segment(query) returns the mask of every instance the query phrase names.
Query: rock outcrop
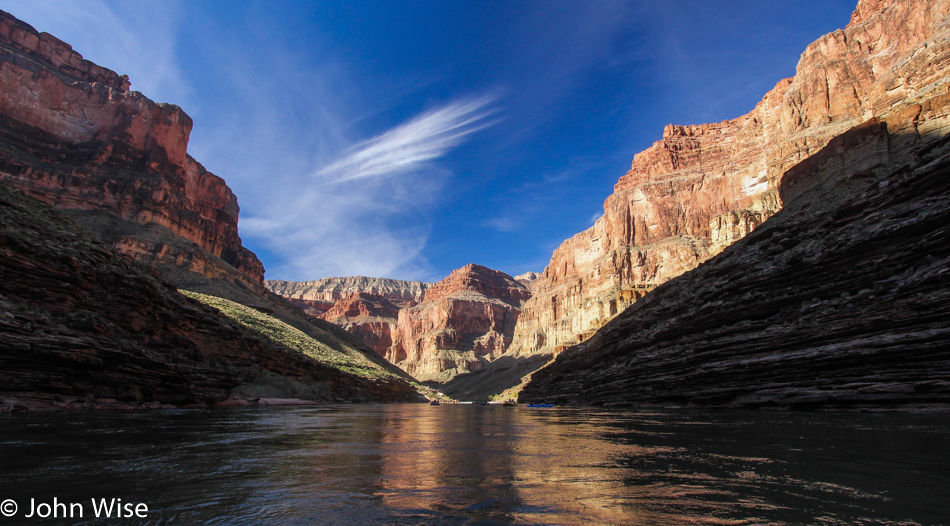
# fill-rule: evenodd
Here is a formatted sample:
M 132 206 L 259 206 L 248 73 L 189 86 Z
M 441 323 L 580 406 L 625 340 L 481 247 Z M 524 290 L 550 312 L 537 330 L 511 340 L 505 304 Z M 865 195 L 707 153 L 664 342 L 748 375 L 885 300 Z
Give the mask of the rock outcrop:
M 298 282 L 277 280 L 268 280 L 264 283 L 270 291 L 287 299 L 312 316 L 338 325 L 359 338 L 378 354 L 394 364 L 396 360 L 391 350 L 398 323 L 398 313 L 400 309 L 414 306 L 423 300 L 426 292 L 432 283 L 355 276 L 351 277 L 326 278 L 319 280 Z
M 319 315 L 319 318 L 340 326 L 360 339 L 377 353 L 388 361 L 395 362 L 390 351 L 393 344 L 393 336 L 397 330 L 398 316 L 400 309 L 399 305 L 382 296 L 374 294 L 357 292 L 345 296 L 332 305 L 329 310 Z M 403 303 L 404 306 L 415 305 L 415 302 Z
M 193 121 L 178 106 L 154 103 L 139 92 L 131 91 L 128 78 L 89 62 L 67 44 L 20 21 L 0 11 L 0 179 L 60 209 L 84 210 L 141 225 L 160 226 L 207 253 L 156 244 L 147 237 L 135 236 L 116 239 L 114 244 L 135 256 L 163 259 L 173 266 L 187 261 L 195 272 L 218 274 L 232 272 L 218 268 L 222 263 L 239 271 L 233 275 L 250 286 L 262 289 L 263 267 L 255 255 L 243 247 L 237 231 L 239 209 L 236 198 L 222 179 L 209 172 L 187 154 L 187 144 Z
M 65 215 L 0 182 L 0 324 L 0 411 L 15 410 L 120 408 L 150 408 L 196 404 L 205 405 L 221 401 L 250 386 L 261 392 L 291 392 L 318 401 L 417 401 L 417 392 L 405 381 L 377 366 L 378 375 L 359 375 L 303 355 L 283 343 L 248 330 L 215 310 L 180 294 L 154 270 L 105 245 Z M 363 354 L 325 333 L 321 339 L 337 353 Z M 318 328 L 289 320 L 314 334 Z
M 514 279 L 530 290 L 532 290 L 532 288 L 541 274 L 536 272 L 528 272 L 515 276 Z
M 364 277 L 334 278 L 304 282 L 270 281 L 265 282 L 271 291 L 288 299 L 312 315 L 340 326 L 359 338 L 387 360 L 421 381 L 443 383 L 460 374 L 478 370 L 502 354 L 509 347 L 520 308 L 531 295 L 526 286 L 504 273 L 478 265 L 471 264 L 454 271 L 446 278 L 436 284 Z
M 779 188 L 785 207 L 753 232 L 700 267 L 666 283 L 605 326 L 591 339 L 560 354 L 553 364 L 535 373 L 521 393 L 521 399 L 610 405 L 665 404 L 812 409 L 853 409 L 950 410 L 950 247 L 945 240 L 950 239 L 950 90 L 945 86 L 919 94 L 904 108 L 883 108 L 882 120 L 873 119 L 833 139 L 824 149 L 785 173 Z M 944 64 L 950 63 L 950 45 L 934 42 Z
M 85 60 L 68 45 L 0 11 L 0 276 L 0 411 L 23 409 L 125 408 L 212 403 L 234 395 L 298 397 L 321 401 L 411 401 L 420 399 L 406 375 L 334 325 L 309 317 L 263 287 L 263 268 L 254 254 L 243 248 L 237 233 L 237 200 L 225 183 L 186 155 L 191 119 L 175 106 L 155 103 L 129 88 L 129 80 Z M 187 299 L 176 288 L 205 293 Z
M 477 370 L 498 357 L 509 347 L 521 307 L 531 294 L 526 287 L 506 274 L 483 266 L 471 264 L 453 271 L 450 275 L 427 290 L 423 303 L 399 310 L 396 332 L 387 358 L 420 381 L 447 382 L 459 374 Z
M 794 78 L 780 81 L 748 115 L 714 124 L 665 127 L 662 140 L 635 156 L 630 171 L 618 180 L 614 193 L 605 200 L 604 215 L 591 228 L 562 243 L 533 287 L 533 297 L 524 305 L 508 356 L 514 361 L 536 355 L 551 356 L 591 336 L 597 329 L 659 285 L 701 264 L 761 225 L 784 205 L 779 189 L 783 174 L 825 147 L 831 139 L 885 111 L 914 104 L 910 100 L 927 91 L 943 88 L 948 70 L 943 54 L 948 1 L 861 0 L 847 27 L 819 38 L 803 52 Z

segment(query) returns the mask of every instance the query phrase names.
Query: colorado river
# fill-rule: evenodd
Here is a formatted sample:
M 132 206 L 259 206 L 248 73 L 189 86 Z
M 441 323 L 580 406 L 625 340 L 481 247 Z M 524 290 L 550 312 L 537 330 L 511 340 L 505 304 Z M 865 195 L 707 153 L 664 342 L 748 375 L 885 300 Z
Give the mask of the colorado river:
M 126 505 L 144 504 L 149 511 L 132 519 L 137 524 L 725 524 L 950 524 L 950 419 L 947 415 L 783 413 L 679 410 L 645 411 L 457 405 L 347 405 L 279 407 L 245 409 L 0 415 L 0 493 L 5 515 L 16 504 L 17 511 L 0 524 L 111 523 L 95 517 L 92 501 L 119 499 Z M 65 505 L 57 510 L 35 506 L 57 502 Z M 27 516 L 33 507 L 50 517 Z

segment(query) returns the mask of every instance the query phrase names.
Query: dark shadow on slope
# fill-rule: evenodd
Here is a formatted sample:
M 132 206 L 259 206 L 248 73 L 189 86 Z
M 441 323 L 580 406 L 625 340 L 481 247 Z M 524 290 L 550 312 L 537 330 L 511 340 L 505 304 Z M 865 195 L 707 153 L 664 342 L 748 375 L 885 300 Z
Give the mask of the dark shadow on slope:
M 552 359 L 552 355 L 547 354 L 524 357 L 503 356 L 488 364 L 481 370 L 472 373 L 460 374 L 448 382 L 437 387 L 440 391 L 457 400 L 485 400 L 500 395 L 506 390 L 520 384 L 524 376 L 532 373 L 542 367 Z
M 883 123 L 872 121 L 851 130 L 784 175 L 780 189 L 786 207 L 758 228 L 705 264 L 664 284 L 603 327 L 593 338 L 562 353 L 553 364 L 535 374 L 520 398 L 609 405 L 675 404 L 813 409 L 950 409 L 950 271 L 950 138 L 940 132 L 918 135 L 916 117 L 911 121 Z M 946 111 L 948 100 L 939 96 L 930 103 L 932 111 Z
M 290 325 L 335 350 L 346 353 L 346 347 L 358 350 L 375 363 L 407 380 L 414 381 L 411 375 L 388 362 L 370 349 L 363 341 L 336 325 L 310 316 L 289 301 L 254 282 L 245 274 L 201 247 L 178 236 L 164 227 L 154 224 L 143 225 L 120 219 L 104 211 L 66 210 L 65 213 L 94 234 L 103 242 L 119 250 L 134 254 L 135 259 L 161 271 L 164 277 L 181 289 L 231 300 L 270 315 Z
M 226 399 L 236 388 L 266 377 L 270 387 L 293 384 L 320 401 L 353 400 L 412 401 L 418 398 L 414 389 L 403 381 L 378 381 L 358 376 L 308 357 L 276 341 L 250 332 L 206 305 L 182 296 L 159 272 L 111 249 L 62 213 L 0 182 L 0 272 L 4 277 L 0 286 L 0 410 L 119 408 L 153 408 L 165 405 L 206 404 Z

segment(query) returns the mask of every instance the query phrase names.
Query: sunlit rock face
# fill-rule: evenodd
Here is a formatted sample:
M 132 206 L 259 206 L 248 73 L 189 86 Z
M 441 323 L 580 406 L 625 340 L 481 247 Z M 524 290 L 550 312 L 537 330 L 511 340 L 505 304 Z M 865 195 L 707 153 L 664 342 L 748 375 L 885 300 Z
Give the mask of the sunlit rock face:
M 388 358 L 419 380 L 445 382 L 462 373 L 478 370 L 487 363 L 503 354 L 509 345 L 521 307 L 531 294 L 526 287 L 508 275 L 479 265 L 471 264 L 453 271 L 450 275 L 427 290 L 422 304 L 399 310 L 397 328 Z
M 288 299 L 310 315 L 339 325 L 362 340 L 378 354 L 394 364 L 397 360 L 391 350 L 396 329 L 399 309 L 413 306 L 421 302 L 432 283 L 355 276 L 296 282 L 292 281 L 269 280 L 264 283 L 271 291 Z
M 359 338 L 372 348 L 375 352 L 389 361 L 395 362 L 389 352 L 393 342 L 393 335 L 396 331 L 398 314 L 401 307 L 385 297 L 369 293 L 357 292 L 341 298 L 319 317 L 327 321 L 339 325 Z
M 804 52 L 796 78 L 785 87 L 776 128 L 780 133 L 765 150 L 766 179 L 784 208 L 706 264 L 664 285 L 602 329 L 590 340 L 563 353 L 553 365 L 536 373 L 522 395 L 594 403 L 681 403 L 736 406 L 894 408 L 948 407 L 950 367 L 946 352 L 950 342 L 944 321 L 950 308 L 950 285 L 946 280 L 950 157 L 950 1 L 890 1 L 861 1 L 848 27 L 819 39 Z M 759 220 L 758 215 L 741 213 L 720 217 L 713 240 L 736 236 L 722 231 L 732 225 L 744 231 Z
M 311 305 L 317 311 L 310 314 L 319 315 L 327 311 L 339 300 L 347 298 L 354 294 L 370 294 L 388 300 L 401 308 L 422 301 L 426 292 L 433 284 L 425 282 L 355 276 L 351 277 L 335 277 L 309 281 L 267 280 L 265 283 L 269 290 L 303 306 Z M 319 306 L 325 304 L 325 309 Z
M 553 364 L 535 373 L 521 393 L 522 399 L 612 405 L 651 404 L 812 409 L 855 409 L 950 410 L 950 332 L 945 321 L 950 317 L 950 252 L 945 244 L 950 232 L 950 94 L 945 90 L 920 104 L 927 111 L 884 114 L 833 139 L 824 149 L 787 172 L 779 188 L 786 206 L 762 226 L 700 267 L 673 279 L 613 320 L 587 341 L 560 354 Z
M 509 353 L 513 356 L 553 353 L 583 340 L 649 290 L 693 268 L 753 231 L 784 206 L 778 189 L 785 172 L 825 147 L 830 139 L 871 118 L 914 103 L 925 91 L 946 89 L 947 68 L 944 35 L 948 1 L 875 0 L 860 2 L 847 27 L 821 37 L 804 50 L 794 78 L 782 80 L 747 115 L 713 124 L 665 127 L 662 140 L 635 156 L 630 171 L 621 177 L 604 205 L 604 214 L 591 228 L 565 241 L 554 253 L 546 269 L 532 285 L 533 296 L 523 307 Z
M 159 225 L 241 272 L 235 273 L 251 287 L 260 287 L 265 270 L 255 255 L 242 246 L 237 227 L 239 210 L 236 198 L 222 179 L 209 172 L 187 154 L 187 145 L 193 122 L 178 106 L 155 103 L 140 93 L 129 90 L 129 79 L 85 60 L 67 44 L 46 33 L 40 33 L 8 14 L 0 13 L 0 179 L 60 209 L 78 209 L 104 212 L 115 218 L 139 224 Z M 179 249 L 139 237 L 114 242 L 119 249 L 128 246 L 132 255 L 147 253 L 151 258 L 168 251 L 175 258 L 191 258 Z M 195 258 L 195 270 L 218 274 L 207 256 Z
M 339 325 L 360 338 L 379 354 L 420 380 L 425 381 L 446 382 L 458 374 L 477 370 L 504 352 L 510 344 L 516 321 L 521 307 L 530 296 L 528 287 L 504 273 L 479 265 L 471 264 L 454 271 L 437 284 L 364 277 L 332 278 L 304 282 L 266 281 L 271 291 L 289 299 L 312 315 Z M 521 278 L 530 282 L 530 275 Z

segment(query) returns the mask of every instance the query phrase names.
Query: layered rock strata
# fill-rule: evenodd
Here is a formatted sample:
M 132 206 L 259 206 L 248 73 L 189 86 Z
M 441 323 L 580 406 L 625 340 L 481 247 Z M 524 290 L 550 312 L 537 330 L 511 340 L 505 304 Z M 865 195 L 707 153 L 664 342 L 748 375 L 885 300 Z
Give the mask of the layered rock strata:
M 917 98 L 832 140 L 823 150 L 786 172 L 778 188 L 786 207 L 753 232 L 700 267 L 666 283 L 601 329 L 592 339 L 561 354 L 553 364 L 535 373 L 521 395 L 522 399 L 610 405 L 654 404 L 815 409 L 950 409 L 950 248 L 945 240 L 950 239 L 950 90 L 946 84 Z M 941 64 L 950 64 L 950 45 L 939 43 Z
M 263 269 L 255 255 L 242 247 L 237 232 L 238 207 L 234 196 L 222 180 L 206 171 L 185 153 L 192 122 L 178 107 L 156 103 L 129 89 L 128 79 L 82 59 L 68 45 L 0 11 L 0 269 L 0 410 L 129 407 L 211 403 L 235 394 L 252 392 L 259 396 L 288 395 L 322 401 L 411 401 L 419 398 L 405 373 L 375 355 L 359 341 L 332 324 L 312 319 L 262 286 Z M 226 305 L 231 314 L 202 306 L 176 292 L 175 287 L 206 293 L 199 297 Z M 12 185 L 60 209 L 60 213 L 13 189 Z
M 600 327 L 657 286 L 693 268 L 755 230 L 782 207 L 783 196 L 778 191 L 783 174 L 824 147 L 834 137 L 883 112 L 913 104 L 906 101 L 928 91 L 944 88 L 948 65 L 943 57 L 948 1 L 915 2 L 910 0 L 861 0 L 847 28 L 833 32 L 810 44 L 802 55 L 794 78 L 782 80 L 747 115 L 720 123 L 665 127 L 662 140 L 635 156 L 629 172 L 620 178 L 604 206 L 604 215 L 591 228 L 564 242 L 554 253 L 546 269 L 532 285 L 533 297 L 524 305 L 509 353 L 485 374 L 512 385 L 559 352 L 591 336 Z
M 266 281 L 268 288 L 304 308 L 309 314 L 338 325 L 360 338 L 380 355 L 420 381 L 443 383 L 460 374 L 476 371 L 502 354 L 510 345 L 520 308 L 531 295 L 526 286 L 506 274 L 480 265 L 471 264 L 454 271 L 446 278 L 436 284 L 363 277 L 335 278 L 304 282 Z
M 298 393 L 316 401 L 416 401 L 416 391 L 403 379 L 362 377 L 295 352 L 282 343 L 249 331 L 212 309 L 181 295 L 155 271 L 104 244 L 60 212 L 0 182 L 0 322 L 0 412 L 11 410 L 114 408 L 147 408 L 215 403 L 227 399 L 243 386 Z M 323 333 L 324 344 L 358 356 L 359 351 L 348 347 L 346 343 Z
M 0 179 L 60 209 L 88 210 L 141 225 L 157 225 L 204 250 L 210 255 L 194 255 L 169 246 L 154 246 L 149 238 L 133 237 L 117 240 L 116 245 L 134 255 L 194 261 L 194 272 L 224 273 L 216 267 L 219 261 L 239 271 L 235 276 L 251 287 L 261 288 L 264 268 L 254 254 L 243 247 L 237 229 L 239 207 L 236 198 L 222 179 L 209 172 L 187 154 L 187 145 L 193 121 L 176 105 L 154 103 L 139 92 L 130 91 L 128 78 L 86 61 L 67 44 L 46 33 L 41 33 L 5 12 L 0 12 Z
M 416 305 L 423 300 L 427 289 L 434 284 L 430 283 L 358 276 L 354 277 L 341 277 L 299 282 L 276 280 L 266 280 L 265 285 L 274 293 L 286 298 L 312 316 L 338 325 L 359 338 L 379 355 L 394 364 L 397 360 L 391 350 L 397 327 L 399 310 Z
M 345 296 L 332 305 L 329 310 L 319 315 L 319 318 L 340 326 L 364 342 L 379 355 L 392 363 L 396 361 L 391 351 L 393 343 L 393 336 L 397 330 L 400 306 L 385 297 L 374 294 L 357 292 Z M 416 305 L 415 301 L 404 305 Z
M 355 276 L 353 277 L 338 277 L 307 281 L 266 280 L 265 285 L 271 291 L 288 299 L 314 316 L 319 316 L 330 310 L 338 301 L 348 298 L 355 294 L 369 294 L 393 303 L 401 308 L 422 302 L 426 291 L 433 283 Z
M 427 290 L 423 302 L 415 306 L 401 309 L 398 314 L 397 330 L 387 358 L 420 381 L 447 382 L 459 374 L 475 371 L 500 356 L 509 346 L 522 305 L 531 296 L 526 287 L 506 274 L 483 266 L 471 264 L 453 271 L 450 275 Z

